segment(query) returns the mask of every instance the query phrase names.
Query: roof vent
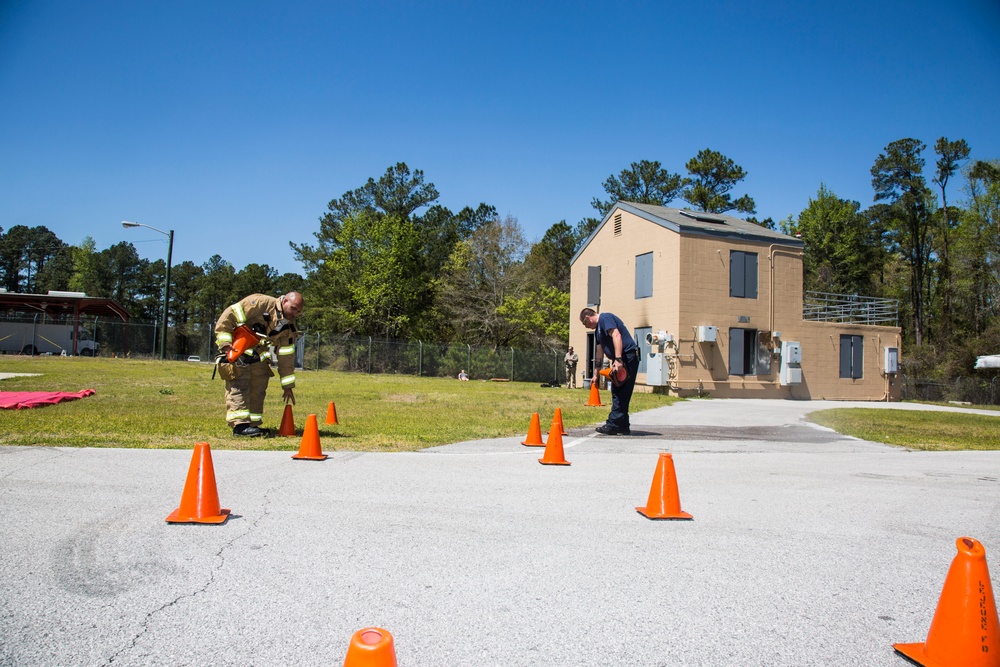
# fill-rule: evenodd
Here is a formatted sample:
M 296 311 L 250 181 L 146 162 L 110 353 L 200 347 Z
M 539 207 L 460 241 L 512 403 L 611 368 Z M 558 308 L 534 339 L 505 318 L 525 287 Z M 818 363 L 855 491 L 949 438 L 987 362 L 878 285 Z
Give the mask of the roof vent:
M 679 213 L 684 216 L 698 221 L 719 224 L 725 224 L 726 220 L 723 218 L 704 213 L 687 210 L 679 210 Z

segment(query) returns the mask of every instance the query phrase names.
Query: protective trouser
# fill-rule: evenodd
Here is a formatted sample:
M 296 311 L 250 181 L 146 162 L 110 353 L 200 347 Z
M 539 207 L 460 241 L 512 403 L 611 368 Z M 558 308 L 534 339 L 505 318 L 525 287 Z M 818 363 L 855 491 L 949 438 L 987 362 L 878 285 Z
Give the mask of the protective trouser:
M 249 364 L 240 368 L 239 376 L 235 379 L 226 381 L 226 419 L 229 426 L 234 427 L 240 424 L 252 423 L 259 426 L 263 420 L 264 403 L 269 379 L 274 375 L 268 363 L 264 362 L 258 362 Z

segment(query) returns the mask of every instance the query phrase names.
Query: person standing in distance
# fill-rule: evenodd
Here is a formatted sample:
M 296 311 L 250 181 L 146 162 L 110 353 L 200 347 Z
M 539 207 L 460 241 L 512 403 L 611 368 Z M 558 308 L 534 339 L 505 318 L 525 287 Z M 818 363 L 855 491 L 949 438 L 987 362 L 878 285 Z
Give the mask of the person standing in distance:
M 579 358 L 578 354 L 574 352 L 574 348 L 570 346 L 564 360 L 566 372 L 566 388 L 576 388 L 576 371 Z
M 608 435 L 630 435 L 629 406 L 635 383 L 639 364 L 638 347 L 621 319 L 609 312 L 599 314 L 591 308 L 584 308 L 580 314 L 580 320 L 586 328 L 594 330 L 596 342 L 595 359 L 595 369 L 601 367 L 605 356 L 611 361 L 611 374 L 619 373 L 623 367 L 627 373 L 624 380 L 611 386 L 612 407 L 605 424 L 596 428 L 596 432 Z
M 294 367 L 295 342 L 298 336 L 294 321 L 303 308 L 303 298 L 299 292 L 290 292 L 278 298 L 260 294 L 253 294 L 226 308 L 215 325 L 216 343 L 222 356 L 218 364 L 219 375 L 226 381 L 226 419 L 235 436 L 256 437 L 266 434 L 261 427 L 268 380 L 275 374 L 271 371 L 269 346 L 273 346 L 277 356 L 277 365 L 285 403 L 295 404 L 294 391 L 295 382 Z M 247 350 L 230 364 L 225 357 L 233 345 L 233 330 L 244 324 L 262 339 L 256 346 Z

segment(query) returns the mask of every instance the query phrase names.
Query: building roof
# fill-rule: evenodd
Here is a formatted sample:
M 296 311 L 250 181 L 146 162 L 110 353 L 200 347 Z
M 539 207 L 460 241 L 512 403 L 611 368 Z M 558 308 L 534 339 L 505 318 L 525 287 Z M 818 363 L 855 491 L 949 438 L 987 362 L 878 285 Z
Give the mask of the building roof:
M 8 310 L 22 312 L 40 312 L 50 316 L 55 316 L 75 314 L 79 315 L 110 316 L 119 318 L 126 323 L 132 317 L 123 306 L 113 299 L 89 297 L 81 293 L 52 291 L 48 294 L 25 294 L 0 291 L 0 310 Z
M 730 215 L 698 212 L 689 210 L 653 205 L 619 201 L 608 213 L 573 258 L 574 262 L 618 209 L 628 212 L 648 221 L 681 234 L 716 236 L 738 241 L 754 241 L 772 244 L 776 243 L 801 248 L 805 245 L 801 240 Z

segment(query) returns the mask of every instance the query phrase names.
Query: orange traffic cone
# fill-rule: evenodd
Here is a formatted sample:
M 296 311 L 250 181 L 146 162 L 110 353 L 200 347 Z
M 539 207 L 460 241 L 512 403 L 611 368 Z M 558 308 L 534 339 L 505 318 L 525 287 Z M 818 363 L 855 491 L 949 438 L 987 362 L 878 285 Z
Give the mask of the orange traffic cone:
M 591 381 L 591 386 L 588 401 L 586 405 L 588 407 L 599 407 L 603 405 L 601 402 L 598 386 L 598 380 L 595 376 Z
M 671 453 L 660 453 L 657 466 L 654 475 L 646 507 L 635 507 L 636 511 L 650 519 L 659 519 L 688 520 L 693 519 L 691 514 L 681 511 L 675 471 Z
M 355 632 L 351 639 L 343 667 L 396 667 L 397 663 L 392 635 L 386 630 L 379 628 L 366 628 Z
M 535 447 L 544 446 L 541 436 L 539 416 L 539 413 L 534 412 L 531 417 L 528 434 L 525 441 L 522 441 L 522 445 Z
M 960 537 L 956 542 L 958 553 L 951 564 L 925 643 L 893 644 L 894 649 L 909 659 L 926 667 L 1000 667 L 1000 633 L 997 609 L 993 593 L 983 545 L 972 538 Z
M 292 456 L 293 459 L 306 460 L 324 460 L 329 457 L 321 452 L 321 448 L 317 420 L 315 414 L 309 414 L 305 423 L 304 430 L 299 452 L 298 454 Z
M 184 489 L 179 507 L 165 519 L 168 523 L 196 523 L 219 524 L 225 522 L 230 513 L 230 509 L 222 509 L 220 505 L 209 444 L 201 441 L 195 445 Z
M 562 439 L 562 430 L 556 422 L 554 418 L 547 437 L 543 458 L 539 459 L 539 463 L 546 465 L 571 465 L 571 463 L 565 460 Z
M 560 408 L 556 408 L 553 420 L 553 429 L 557 423 L 558 424 L 558 428 L 562 436 L 568 435 L 565 429 L 563 424 L 561 410 Z
M 243 353 L 257 345 L 261 339 L 250 328 L 245 325 L 240 325 L 233 330 L 231 347 L 227 354 L 227 360 L 230 364 L 240 357 Z
M 289 404 L 285 404 L 283 415 L 279 428 L 279 436 L 295 436 L 295 429 L 292 411 L 292 406 Z
M 335 405 L 332 400 L 329 404 L 326 419 L 326 424 L 335 425 L 339 424 L 336 411 Z

